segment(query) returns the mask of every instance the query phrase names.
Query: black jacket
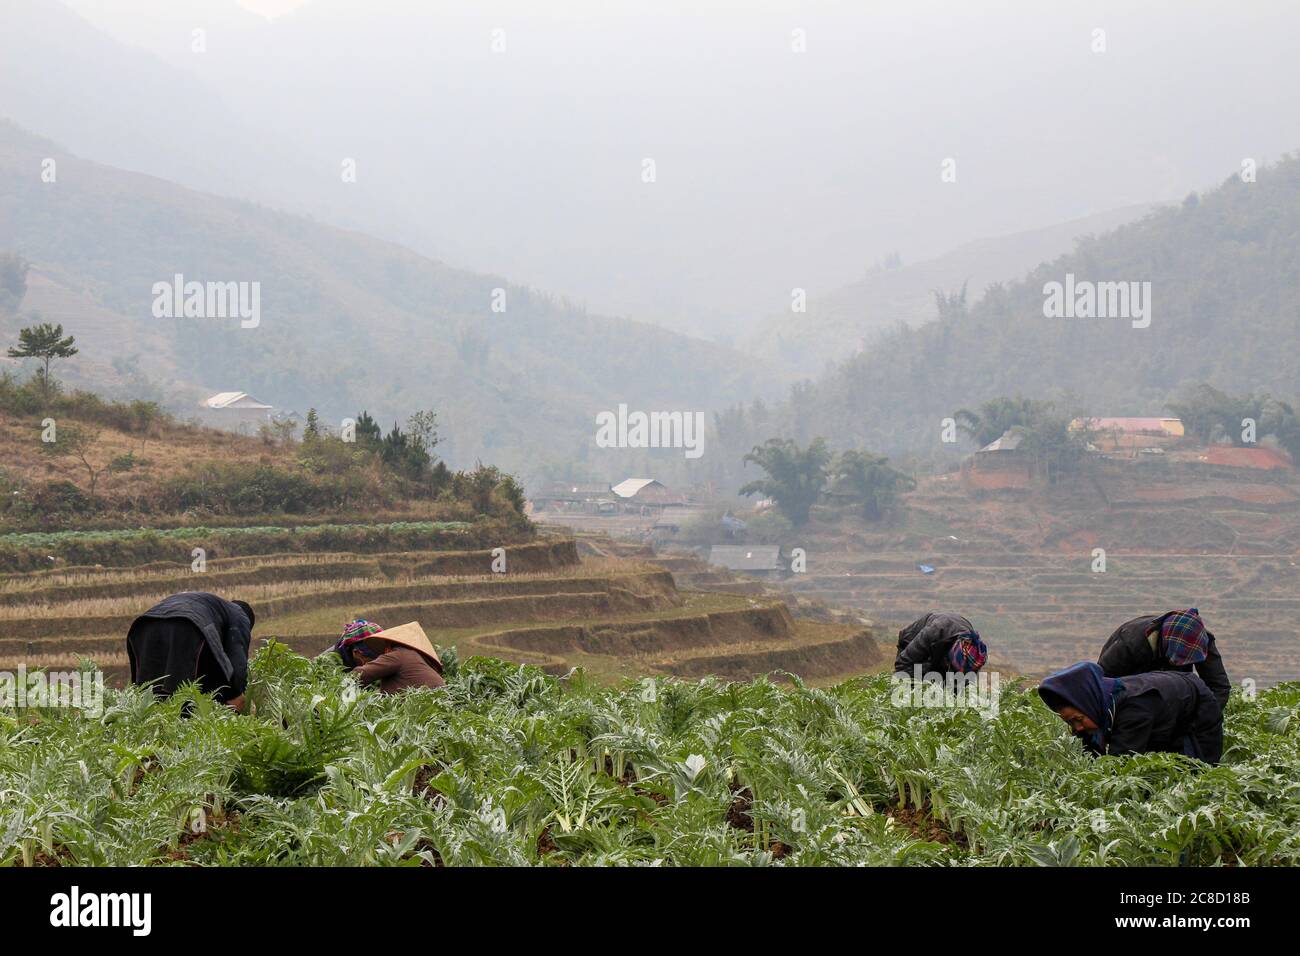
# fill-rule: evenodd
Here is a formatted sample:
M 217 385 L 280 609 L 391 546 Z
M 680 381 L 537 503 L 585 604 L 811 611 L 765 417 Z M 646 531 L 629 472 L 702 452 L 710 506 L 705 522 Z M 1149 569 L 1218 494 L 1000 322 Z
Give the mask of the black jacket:
M 1122 678 L 1123 688 L 1117 696 L 1113 724 L 1106 741 L 1106 753 L 1116 755 L 1156 752 L 1182 753 L 1215 765 L 1221 760 L 1223 745 L 1223 713 L 1206 684 L 1194 674 L 1171 670 L 1151 672 Z
M 219 699 L 228 700 L 241 695 L 246 688 L 251 630 L 250 622 L 242 608 L 213 594 L 195 591 L 176 594 L 164 599 L 133 622 L 126 640 L 133 684 L 144 684 L 156 680 L 155 691 L 162 695 L 171 695 L 183 681 L 198 680 L 206 692 L 217 692 Z
M 947 612 L 930 612 L 899 632 L 894 671 L 910 677 L 914 676 L 914 666 L 920 663 L 923 675 L 933 672 L 945 675 L 949 670 L 948 653 L 957 636 L 962 633 L 975 631 L 970 621 L 963 616 Z
M 1154 651 L 1146 637 L 1147 631 L 1159 625 L 1170 612 L 1165 614 L 1142 616 L 1124 623 L 1111 635 L 1102 648 L 1098 662 L 1107 677 L 1126 677 L 1156 671 L 1165 671 L 1189 673 L 1195 672 L 1209 689 L 1223 710 L 1230 696 L 1231 684 L 1212 633 L 1207 631 L 1209 640 L 1206 660 L 1194 665 L 1175 666 Z

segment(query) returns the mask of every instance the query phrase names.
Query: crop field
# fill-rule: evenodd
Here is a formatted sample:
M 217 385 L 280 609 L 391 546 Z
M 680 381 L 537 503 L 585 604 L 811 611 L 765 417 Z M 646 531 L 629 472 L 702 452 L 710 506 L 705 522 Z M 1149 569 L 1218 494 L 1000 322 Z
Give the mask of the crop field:
M 1227 714 L 1225 760 L 1214 768 L 1166 754 L 1097 759 L 1088 756 L 1029 688 L 1004 688 L 995 713 L 964 707 L 895 707 L 886 676 L 864 677 L 829 687 L 649 678 L 606 687 L 579 670 L 562 679 L 493 658 L 449 659 L 447 688 L 388 697 L 356 689 L 330 658 L 311 660 L 273 643 L 254 659 L 248 717 L 184 692 L 159 705 L 137 688 L 110 692 L 99 717 L 64 708 L 0 714 L 0 865 L 850 865 L 1279 865 L 1300 863 L 1300 685 L 1280 684 L 1251 701 L 1235 694 Z
M 103 568 L 130 568 L 155 563 L 182 561 L 189 564 L 194 548 L 202 548 L 205 559 L 258 556 L 290 552 L 307 555 L 343 552 L 370 553 L 425 550 L 486 548 L 524 543 L 533 537 L 531 529 L 516 522 L 491 519 L 473 522 L 453 521 L 399 521 L 368 523 L 341 522 L 337 523 L 159 528 L 152 527 L 62 531 L 14 532 L 0 535 L 0 575 L 64 572 L 74 567 Z

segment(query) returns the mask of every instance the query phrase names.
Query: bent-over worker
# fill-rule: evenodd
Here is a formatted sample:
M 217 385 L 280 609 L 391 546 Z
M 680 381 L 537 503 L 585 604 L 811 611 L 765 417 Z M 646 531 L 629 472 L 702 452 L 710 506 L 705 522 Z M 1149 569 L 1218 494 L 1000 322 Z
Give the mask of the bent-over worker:
M 248 674 L 248 656 L 255 616 L 250 605 L 242 601 L 230 601 L 208 592 L 190 591 L 168 596 L 132 622 L 127 638 L 127 649 L 133 685 L 151 684 L 156 695 L 168 697 L 185 681 L 195 681 L 204 693 L 212 693 L 217 701 L 241 710 Z
M 1058 714 L 1094 755 L 1118 755 L 1157 752 L 1181 753 L 1215 765 L 1221 760 L 1223 743 L 1223 713 L 1206 684 L 1197 675 L 1180 671 L 1154 671 L 1123 678 L 1107 678 L 1098 664 L 1082 661 L 1043 680 L 1037 690 L 1047 706 Z
M 360 660 L 353 672 L 362 686 L 378 682 L 381 693 L 390 694 L 414 687 L 439 688 L 445 683 L 441 675 L 444 666 L 420 625 L 416 621 L 396 627 L 368 634 L 363 642 L 378 654 L 373 659 L 363 664 Z

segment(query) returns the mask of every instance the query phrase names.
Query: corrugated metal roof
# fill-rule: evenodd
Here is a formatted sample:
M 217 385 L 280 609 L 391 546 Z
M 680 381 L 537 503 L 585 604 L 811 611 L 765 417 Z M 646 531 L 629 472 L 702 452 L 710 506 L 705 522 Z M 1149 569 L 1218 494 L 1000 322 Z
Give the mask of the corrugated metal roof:
M 613 493 L 624 498 L 631 498 L 651 484 L 663 486 L 657 480 L 650 478 L 629 478 L 612 487 Z
M 733 570 L 768 571 L 780 569 L 780 550 L 778 545 L 755 545 L 751 546 L 715 545 L 710 550 L 709 563 Z
M 601 496 L 607 496 L 610 492 L 609 484 L 596 483 L 551 482 L 538 497 Z
M 1002 436 L 980 449 L 981 452 L 1004 451 L 1016 450 L 1023 441 L 1023 434 L 1008 429 Z
M 271 409 L 273 406 L 260 402 L 245 392 L 239 391 L 216 393 L 201 403 L 204 407 L 218 409 L 235 407 L 253 409 Z

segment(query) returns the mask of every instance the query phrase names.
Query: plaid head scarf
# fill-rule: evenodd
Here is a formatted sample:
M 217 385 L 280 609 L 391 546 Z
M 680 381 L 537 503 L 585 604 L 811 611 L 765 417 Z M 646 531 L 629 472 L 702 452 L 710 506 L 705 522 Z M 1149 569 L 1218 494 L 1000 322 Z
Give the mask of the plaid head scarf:
M 948 652 L 948 662 L 953 671 L 967 673 L 979 671 L 986 661 L 988 653 L 987 648 L 977 632 L 971 631 L 957 636 Z
M 1174 666 L 1200 663 L 1207 658 L 1210 638 L 1196 608 L 1170 612 L 1161 623 L 1158 651 Z
M 383 629 L 380 625 L 361 619 L 350 621 L 344 628 L 341 637 L 336 643 L 335 650 L 339 652 L 346 662 L 356 654 L 368 660 L 373 660 L 377 655 L 366 642 L 367 638 L 375 634 L 381 633 Z

